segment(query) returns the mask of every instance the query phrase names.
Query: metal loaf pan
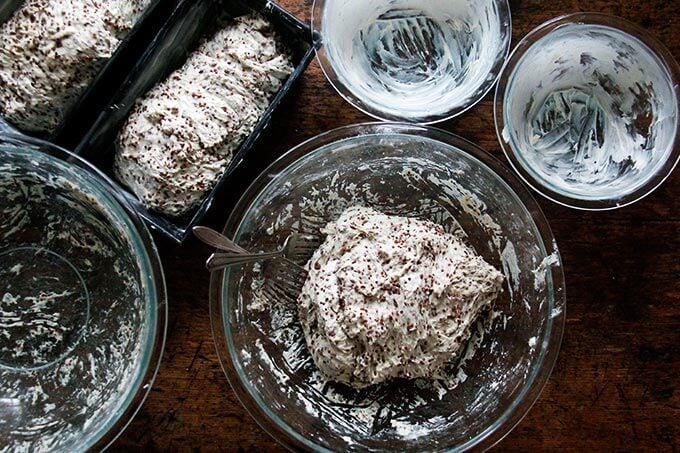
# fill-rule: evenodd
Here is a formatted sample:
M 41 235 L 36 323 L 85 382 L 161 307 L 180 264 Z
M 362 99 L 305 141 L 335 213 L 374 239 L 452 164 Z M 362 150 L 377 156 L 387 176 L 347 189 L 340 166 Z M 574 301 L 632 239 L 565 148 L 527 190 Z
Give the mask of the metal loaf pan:
M 113 162 L 117 137 L 136 101 L 158 83 L 166 79 L 172 72 L 181 67 L 206 34 L 214 30 L 218 16 L 223 12 L 235 16 L 255 10 L 267 17 L 282 35 L 285 42 L 292 51 L 295 70 L 285 82 L 256 126 L 253 132 L 238 148 L 226 170 L 215 186 L 206 196 L 199 207 L 189 214 L 179 217 L 171 217 L 147 209 L 127 187 L 117 181 L 117 187 L 152 228 L 175 241 L 182 243 L 189 235 L 192 227 L 198 224 L 209 209 L 217 194 L 229 184 L 230 176 L 247 155 L 253 152 L 256 142 L 269 123 L 274 113 L 305 70 L 314 56 L 315 44 L 310 27 L 273 2 L 264 0 L 251 1 L 247 4 L 238 0 L 185 0 L 180 2 L 176 10 L 129 75 L 106 109 L 100 114 L 91 130 L 76 148 L 76 153 L 84 157 L 113 179 Z
M 111 57 L 104 65 L 92 82 L 78 98 L 72 107 L 67 111 L 63 120 L 54 133 L 49 136 L 29 133 L 28 135 L 37 135 L 67 149 L 72 149 L 92 126 L 97 115 L 109 102 L 111 97 L 111 87 L 116 87 L 121 85 L 126 74 L 139 59 L 152 40 L 157 35 L 180 0 L 154 0 L 149 5 L 142 16 L 127 34 Z M 0 24 L 9 20 L 15 11 L 20 8 L 25 0 L 0 0 Z
M 19 7 L 20 7 L 24 0 L 5 0 L 0 2 L 0 24 L 6 22 Z

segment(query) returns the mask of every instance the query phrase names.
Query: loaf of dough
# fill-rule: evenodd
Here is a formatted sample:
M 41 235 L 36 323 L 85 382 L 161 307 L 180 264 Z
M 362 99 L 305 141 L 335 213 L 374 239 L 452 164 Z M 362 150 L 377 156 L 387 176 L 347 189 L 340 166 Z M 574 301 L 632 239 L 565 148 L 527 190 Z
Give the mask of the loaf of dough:
M 0 26 L 0 114 L 16 126 L 29 132 L 50 133 L 54 131 L 77 99 L 112 55 L 126 34 L 132 27 L 152 0 L 26 0 L 6 23 Z
M 154 88 L 136 104 L 119 137 L 114 167 L 117 178 L 127 185 L 148 208 L 172 216 L 179 216 L 196 207 L 225 171 L 235 151 L 246 137 L 250 135 L 271 101 L 293 69 L 291 58 L 271 24 L 258 14 L 238 18 L 219 31 L 191 54 L 184 66 Z
M 432 222 L 403 217 L 385 215 L 369 208 L 352 207 L 324 228 L 326 239 L 307 264 L 308 276 L 298 300 L 299 315 L 308 347 L 317 366 L 328 379 L 360 388 L 396 377 L 415 378 L 436 376 L 446 364 L 454 362 L 464 348 L 471 334 L 471 328 L 485 310 L 489 310 L 502 289 L 503 275 L 459 239 Z

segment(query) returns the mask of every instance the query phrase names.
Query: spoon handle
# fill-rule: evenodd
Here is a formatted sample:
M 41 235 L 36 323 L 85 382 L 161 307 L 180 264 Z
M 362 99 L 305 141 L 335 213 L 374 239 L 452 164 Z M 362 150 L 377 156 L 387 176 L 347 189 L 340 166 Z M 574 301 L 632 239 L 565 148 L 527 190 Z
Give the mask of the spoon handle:
M 206 263 L 206 267 L 210 272 L 220 269 L 236 265 L 241 265 L 255 262 L 259 262 L 274 258 L 281 256 L 281 252 L 273 252 L 271 253 L 247 254 L 215 253 L 210 256 Z
M 249 254 L 249 252 L 222 234 L 210 228 L 202 226 L 195 226 L 192 230 L 195 236 L 200 240 L 206 244 L 221 250 L 239 254 Z

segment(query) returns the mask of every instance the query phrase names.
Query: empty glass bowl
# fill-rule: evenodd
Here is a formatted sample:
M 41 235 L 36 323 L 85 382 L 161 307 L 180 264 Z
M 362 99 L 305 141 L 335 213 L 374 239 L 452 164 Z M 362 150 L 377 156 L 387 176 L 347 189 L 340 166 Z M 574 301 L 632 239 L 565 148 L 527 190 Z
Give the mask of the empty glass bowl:
M 318 60 L 329 81 L 344 98 L 358 109 L 378 119 L 407 121 L 424 124 L 442 121 L 460 114 L 478 102 L 491 88 L 497 79 L 509 49 L 511 34 L 510 10 L 506 0 L 388 0 L 376 1 L 354 0 L 315 0 L 312 15 L 312 28 L 321 34 L 322 47 L 317 51 Z
M 617 208 L 639 200 L 660 185 L 671 172 L 680 158 L 678 122 L 680 70 L 670 53 L 645 31 L 622 19 L 602 14 L 587 13 L 563 16 L 539 26 L 521 41 L 511 55 L 496 91 L 495 109 L 496 127 L 500 142 L 511 164 L 526 182 L 547 198 L 570 207 L 596 210 Z
M 545 217 L 522 183 L 509 171 L 474 144 L 437 129 L 396 124 L 366 124 L 330 131 L 300 145 L 276 161 L 251 185 L 229 218 L 224 232 L 250 251 L 270 251 L 279 247 L 291 231 L 318 232 L 319 225 L 336 218 L 347 206 L 366 205 L 383 212 L 432 220 L 462 237 L 506 276 L 504 296 L 496 303 L 497 319 L 476 353 L 459 368 L 452 366 L 440 380 L 395 380 L 358 391 L 339 384 L 324 382 L 309 355 L 297 317 L 296 307 L 282 299 L 264 303 L 258 296 L 264 265 L 242 266 L 211 274 L 211 316 L 213 332 L 222 366 L 241 402 L 265 430 L 288 447 L 312 450 L 439 450 L 489 447 L 506 435 L 529 410 L 548 378 L 559 349 L 565 316 L 565 289 L 559 254 Z
M 140 407 L 156 374 L 165 339 L 166 307 L 165 288 L 159 259 L 148 232 L 136 215 L 125 209 L 126 203 L 117 197 L 107 179 L 88 164 L 70 153 L 27 137 L 10 135 L 0 137 L 0 451 L 75 451 L 104 448 L 117 437 Z

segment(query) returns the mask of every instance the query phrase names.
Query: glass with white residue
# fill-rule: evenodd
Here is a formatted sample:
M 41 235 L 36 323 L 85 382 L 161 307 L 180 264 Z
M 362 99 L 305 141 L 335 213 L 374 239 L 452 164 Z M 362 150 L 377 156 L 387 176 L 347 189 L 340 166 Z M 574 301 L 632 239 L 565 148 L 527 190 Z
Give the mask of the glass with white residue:
M 0 451 L 101 451 L 115 440 L 138 410 L 149 391 L 159 365 L 165 338 L 166 301 L 164 281 L 159 259 L 149 233 L 127 203 L 115 193 L 108 179 L 75 155 L 47 143 L 13 133 L 0 121 L 0 213 Z
M 396 0 L 380 1 L 350 0 L 315 0 L 313 10 L 313 28 L 321 33 L 323 46 L 317 53 L 321 66 L 331 83 L 346 100 L 364 112 L 379 119 L 408 121 L 423 124 L 441 121 L 464 112 L 482 98 L 496 81 L 509 48 L 511 30 L 510 11 L 506 0 Z
M 678 136 L 678 66 L 665 48 L 634 25 L 615 17 L 597 14 L 577 14 L 558 18 L 538 27 L 517 46 L 502 76 L 496 95 L 496 123 L 499 139 L 512 165 L 527 182 L 543 195 L 561 204 L 582 209 L 610 209 L 624 206 L 642 198 L 661 184 L 676 165 L 680 156 L 676 145 Z
M 363 206 L 390 215 L 429 220 L 459 239 L 505 275 L 504 292 L 494 304 L 492 320 L 476 322 L 464 352 L 448 354 L 446 367 L 433 379 L 394 379 L 359 389 L 325 379 L 311 356 L 299 318 L 298 304 L 280 291 L 269 292 L 263 283 L 279 277 L 290 279 L 290 269 L 283 260 L 263 265 L 235 267 L 211 273 L 211 320 L 220 362 L 238 398 L 266 431 L 294 451 L 485 451 L 505 436 L 525 415 L 544 386 L 557 356 L 566 313 L 566 297 L 560 255 L 549 227 L 535 200 L 518 178 L 486 152 L 467 141 L 437 129 L 401 124 L 369 123 L 328 131 L 287 152 L 256 179 L 232 212 L 223 232 L 248 250 L 275 250 L 293 231 L 321 238 L 329 221 L 335 221 L 351 206 Z M 386 338 L 396 333 L 388 321 L 384 323 Z M 350 335 L 335 321 L 340 336 Z M 368 310 L 382 310 L 379 302 Z M 337 305 L 338 320 L 345 316 Z M 420 269 L 417 263 L 408 272 Z

